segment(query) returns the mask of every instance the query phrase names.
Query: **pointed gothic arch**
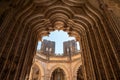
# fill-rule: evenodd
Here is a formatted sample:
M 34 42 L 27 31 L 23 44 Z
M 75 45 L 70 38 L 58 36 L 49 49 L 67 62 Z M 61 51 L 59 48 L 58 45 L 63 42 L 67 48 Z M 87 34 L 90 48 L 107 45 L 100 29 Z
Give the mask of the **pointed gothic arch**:
M 92 80 L 99 79 L 119 79 L 119 72 L 120 74 L 119 67 L 120 67 L 119 63 L 120 59 L 118 54 L 120 50 L 118 48 L 120 44 L 119 34 L 119 30 L 117 30 L 118 25 L 115 25 L 115 21 L 113 17 L 110 16 L 110 12 L 108 8 L 104 3 L 103 0 L 98 0 L 99 5 L 100 9 L 96 9 L 86 0 L 84 0 L 81 4 L 81 0 L 74 1 L 70 0 L 62 0 L 58 3 L 65 3 L 64 6 L 65 4 L 64 10 L 61 10 L 54 5 L 58 0 L 54 0 L 54 1 L 47 0 L 48 3 L 46 3 L 42 0 L 42 2 L 30 0 L 28 1 L 20 0 L 16 0 L 10 4 L 5 18 L 4 21 L 0 27 L 0 40 L 1 44 L 0 51 L 0 64 L 1 62 L 0 69 L 1 67 L 0 74 L 0 78 L 3 79 L 11 79 L 19 80 L 17 79 L 23 80 L 25 79 L 25 75 L 29 73 L 33 58 L 36 52 L 36 48 L 38 39 L 45 35 L 48 35 L 51 30 L 57 29 L 53 26 L 55 21 L 60 21 L 64 22 L 66 26 L 64 26 L 63 30 L 67 31 L 70 35 L 77 35 L 73 32 L 77 33 L 78 39 L 81 40 L 83 52 L 83 59 L 84 57 L 83 63 L 85 66 L 85 74 L 86 74 L 85 78 L 88 79 Z M 55 10 L 55 15 L 48 15 L 51 17 L 46 18 L 44 12 L 48 7 L 49 6 L 47 5 L 56 7 L 59 11 Z M 74 12 L 73 16 L 69 15 L 66 11 L 68 10 L 70 12 L 68 8 L 65 8 L 68 7 L 74 7 L 70 9 Z M 51 8 L 49 12 L 45 14 L 49 14 L 52 13 Z M 75 4 L 78 7 L 78 3 L 80 8 L 75 8 Z M 78 12 L 73 10 L 78 9 Z M 45 3 L 43 4 L 41 9 L 41 4 Z M 61 8 L 61 4 L 57 4 L 60 6 Z M 79 39 L 79 36 L 81 36 L 81 39 Z M 65 16 L 65 18 L 61 17 Z M 60 17 L 58 15 L 59 13 Z M 66 17 L 67 14 L 68 17 Z M 25 67 L 28 66 L 28 68 Z
M 64 76 L 65 80 L 69 80 L 69 75 L 68 77 L 69 72 L 67 68 L 63 65 L 59 64 L 58 64 L 54 66 L 53 66 L 50 71 L 50 75 L 49 73 L 50 78 L 53 76 L 51 76 L 54 71 L 55 70 L 59 68 L 63 70 L 64 72 L 65 78 Z
M 39 77 L 35 79 L 38 80 L 44 80 L 45 73 L 43 67 L 40 63 L 36 61 L 35 64 L 34 62 L 31 68 L 29 79 L 35 80 L 33 78 L 33 72 L 35 72 L 37 70 L 33 71 L 34 66 L 35 67 L 39 70 L 38 71 L 37 74 L 38 72 L 37 76 L 38 75 L 37 77 Z M 35 74 L 35 76 L 36 76 L 36 75 Z
M 64 70 L 58 67 L 58 68 L 53 71 L 51 76 L 50 80 L 66 80 L 65 77 L 65 75 Z

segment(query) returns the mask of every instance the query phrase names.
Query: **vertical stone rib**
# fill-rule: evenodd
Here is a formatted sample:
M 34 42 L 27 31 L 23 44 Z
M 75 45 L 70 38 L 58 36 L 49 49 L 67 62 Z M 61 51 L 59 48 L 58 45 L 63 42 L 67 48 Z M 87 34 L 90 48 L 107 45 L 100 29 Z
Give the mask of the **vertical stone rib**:
M 93 70 L 94 66 L 92 65 L 94 65 L 92 61 L 92 57 L 90 52 L 90 48 L 88 44 L 89 42 L 87 36 L 88 35 L 84 36 L 83 35 L 82 41 L 83 53 L 84 63 L 86 74 L 85 78 L 87 78 L 87 80 L 96 80 L 96 75 L 95 77 L 94 68 Z
M 24 31 L 23 32 L 22 39 L 20 44 L 19 49 L 17 52 L 16 61 L 15 76 L 12 78 L 15 80 L 19 80 L 22 68 L 24 60 L 26 53 L 26 51 L 28 47 L 28 45 L 30 38 L 31 34 L 29 29 L 28 31 L 28 27 L 25 27 Z M 24 35 L 25 34 L 27 35 Z
M 14 33 L 15 35 L 13 42 L 11 46 L 11 48 L 8 53 L 10 54 L 8 57 L 7 62 L 4 64 L 6 64 L 5 67 L 6 69 L 8 66 L 9 71 L 7 71 L 6 75 L 8 75 L 11 69 L 12 62 L 15 55 L 16 45 L 17 47 L 18 38 L 16 41 L 17 35 L 18 37 L 18 33 L 20 29 L 19 25 L 18 27 L 17 25 L 18 29 L 17 28 L 14 32 L 16 31 L 16 33 Z M 3 79 L 5 79 L 9 76 L 7 76 Z
M 29 76 L 31 68 L 32 67 L 33 59 L 36 54 L 37 47 L 38 41 L 37 35 L 34 34 L 34 40 L 35 38 L 34 42 L 33 51 L 31 51 L 31 54 L 27 57 L 29 57 L 28 64 L 27 73 Z M 33 42 L 32 41 L 32 43 L 33 43 Z
M 12 76 L 9 75 L 13 73 L 11 72 L 13 72 L 16 65 L 16 60 L 17 52 L 19 48 L 20 45 L 18 44 L 20 44 L 23 33 L 25 27 L 21 27 L 21 25 L 17 26 L 20 27 L 20 28 L 15 41 L 14 44 L 15 45 L 13 49 L 12 48 L 13 52 L 12 50 L 10 54 L 13 55 L 11 54 L 16 55 L 14 57 L 12 56 L 10 67 L 11 67 L 9 73 L 7 77 L 7 80 L 11 79 Z M 14 48 L 15 48 L 15 49 L 14 50 Z
M 109 9 L 109 14 L 111 18 L 111 23 L 112 23 L 114 27 L 111 28 L 114 30 L 114 31 L 119 41 L 120 41 L 120 28 L 118 27 L 120 27 L 117 22 L 119 20 L 116 20 L 116 18 L 115 14 L 111 11 Z
M 3 77 L 3 80 L 7 74 L 7 73 L 9 71 L 9 66 L 8 66 L 10 64 L 11 61 L 9 60 L 9 58 L 11 56 L 13 57 L 14 55 L 12 55 L 10 54 L 11 49 L 13 48 L 13 45 L 16 35 L 19 29 L 19 27 L 15 26 L 14 29 L 12 30 L 10 35 L 11 37 L 9 37 L 8 41 L 7 41 L 7 43 L 2 53 L 3 53 L 1 56 L 2 57 L 4 58 L 2 62 L 3 63 L 3 66 L 1 67 L 0 76 L 2 80 L 2 77 Z M 5 73 L 6 75 L 4 75 Z M 1 75 L 3 76 L 1 77 Z M 1 58 L 2 61 L 2 58 Z M 7 71 L 7 72 L 6 71 Z M 3 75 L 4 75 L 4 76 Z
M 96 29 L 96 32 L 98 35 L 99 44 L 100 48 L 99 46 L 101 53 L 100 54 L 102 59 L 104 68 L 106 73 L 107 79 L 108 80 L 109 80 L 110 76 L 109 74 L 110 74 L 108 69 L 110 68 L 109 63 L 108 59 L 106 53 L 107 55 L 107 51 L 105 49 L 105 40 L 102 38 L 104 38 L 102 34 L 104 34 L 104 32 L 100 29 L 102 29 L 102 25 L 97 25 L 99 24 L 95 25 L 99 28 Z M 108 66 L 109 68 L 107 68 Z M 110 71 L 111 71 L 111 70 L 110 69 Z
M 109 47 L 105 44 L 108 43 L 107 38 L 107 37 L 106 33 L 104 29 L 104 25 L 103 25 L 99 23 L 98 25 L 99 25 L 98 29 L 99 28 L 100 35 L 102 40 L 103 46 L 103 48 L 102 49 L 104 53 L 101 55 L 103 55 L 106 68 L 107 74 L 109 76 L 109 80 L 110 79 L 114 78 L 113 79 L 115 78 L 112 67 L 111 68 L 111 64 L 108 56 L 109 52 L 107 47 Z M 103 27 L 102 28 L 102 26 L 103 26 Z M 102 44 L 101 45 L 102 47 Z
M 7 27 L 9 24 L 13 16 L 13 11 L 8 9 L 9 10 L 5 10 L 3 13 L 4 15 L 0 17 L 3 17 L 3 21 L 0 25 L 0 34 L 1 34 L 3 33 L 6 28 L 7 30 Z M 0 36 L 1 36 L 1 35 L 0 35 Z
M 117 44 L 118 44 L 118 40 L 115 40 L 117 38 L 113 37 L 113 35 L 114 33 L 112 33 L 110 27 L 115 27 L 111 25 L 111 22 L 110 23 L 108 19 L 104 16 L 105 17 L 105 21 L 104 21 L 105 26 L 104 29 L 106 33 L 106 37 L 103 38 L 107 38 L 105 39 L 106 40 L 106 47 L 108 51 L 108 54 L 107 54 L 110 61 L 110 64 L 112 68 L 112 70 L 114 72 L 114 75 L 116 79 L 118 78 L 119 79 L 119 75 L 120 75 L 120 68 L 119 68 L 119 63 L 115 54 L 116 54 L 116 50 L 115 50 L 115 47 L 117 47 Z M 108 24 L 110 24 L 108 25 Z M 106 23 L 105 23 L 106 22 Z M 109 26 L 110 25 L 110 26 Z
M 97 53 L 96 49 L 98 49 L 95 47 L 98 47 L 94 44 L 96 44 L 95 38 L 92 30 L 91 29 L 87 32 L 90 32 L 88 34 L 88 38 L 90 49 L 93 62 L 94 66 L 95 76 L 96 76 L 96 80 L 101 80 L 102 79 L 101 76 L 99 66 L 98 62 L 99 64 L 98 60 L 97 55 L 95 55 L 100 53 Z
M 21 73 L 19 77 L 20 80 L 23 80 L 24 76 L 25 78 L 26 71 L 25 66 L 26 68 L 25 64 L 26 66 L 26 59 L 28 59 L 27 55 L 28 57 L 28 53 L 29 55 L 31 54 L 27 52 L 31 51 L 31 47 L 33 47 L 29 45 L 31 44 L 33 38 L 31 37 L 33 37 L 31 33 L 30 39 L 28 45 L 29 46 L 27 50 L 26 49 L 26 54 L 25 54 L 23 59 L 24 61 L 21 67 Z
M 84 55 L 86 54 L 84 49 L 82 49 L 85 47 L 84 42 L 84 36 L 82 36 L 81 41 L 81 46 L 79 47 L 83 47 L 81 48 L 82 50 L 80 51 L 84 52 L 80 55 L 83 57 L 80 58 L 82 58 L 83 70 L 84 74 L 83 75 L 85 80 L 87 80 L 86 74 L 87 76 L 86 68 L 85 64 L 86 64 L 85 56 Z M 80 43 L 80 42 L 79 41 L 79 43 Z
M 88 52 L 87 52 L 90 57 L 88 61 L 90 62 L 88 63 L 92 63 L 90 65 L 92 73 L 91 74 L 92 78 L 91 76 L 92 80 L 95 80 L 96 78 L 94 69 L 93 65 L 94 67 L 91 54 L 90 49 L 90 48 L 87 37 L 86 35 L 86 45 L 87 43 L 86 47 L 89 47 L 87 48 Z
M 29 45 L 28 45 L 29 47 L 28 48 L 25 56 L 25 60 L 24 60 L 23 67 L 21 72 L 22 75 L 20 76 L 20 80 L 22 80 L 25 79 L 27 73 L 27 70 L 29 68 L 29 66 L 32 66 L 30 64 L 28 64 L 29 63 L 29 59 L 32 62 L 33 58 L 35 54 L 34 52 L 35 52 L 35 46 L 38 46 L 36 45 L 37 39 L 36 39 L 37 37 L 36 38 L 33 32 L 31 38 L 30 38 L 30 42 Z M 25 67 L 28 66 L 28 68 Z M 31 57 L 32 57 L 32 58 Z M 28 65 L 29 65 L 29 66 Z
M 1 29 L 0 36 L 0 58 L 6 45 L 9 40 L 10 36 L 10 35 L 12 31 L 15 26 L 16 23 L 12 23 L 15 22 L 14 19 L 10 19 L 13 17 L 5 17 L 9 20 L 4 21 L 3 24 L 0 29 Z M 8 16 L 13 16 L 12 12 L 11 14 L 5 15 Z
M 8 10 L 5 10 L 0 14 L 0 34 L 2 30 L 3 29 L 7 19 L 8 21 L 9 17 L 11 17 L 11 16 L 9 16 L 9 14 L 10 12 L 8 12 Z M 7 22 L 9 22 L 7 21 Z M 3 23 L 3 22 L 5 22 Z M 3 24 L 4 24 L 4 25 Z
M 114 72 L 116 74 L 116 77 L 119 77 L 119 74 L 120 74 L 120 69 L 119 69 L 120 68 L 119 61 L 118 57 L 116 56 L 119 55 L 120 52 L 117 51 L 117 48 L 119 48 L 120 47 L 120 40 L 119 40 L 119 36 L 118 37 L 116 31 L 113 29 L 116 28 L 117 26 L 116 26 L 117 24 L 115 25 L 115 23 L 113 22 L 113 19 L 111 17 L 109 13 L 109 11 L 106 11 L 106 14 L 107 15 L 106 17 L 105 20 L 108 20 L 108 24 L 110 24 L 111 26 L 108 26 L 106 28 L 107 31 L 108 31 L 108 36 L 109 36 L 109 39 L 108 40 L 109 40 L 109 43 L 107 43 L 107 45 L 111 45 L 107 47 L 109 48 L 109 52 L 110 52 L 109 58 L 110 58 L 112 66 L 114 68 L 115 71 Z M 117 54 L 117 55 L 116 54 Z M 116 66 L 115 66 L 116 65 Z
M 116 55 L 119 62 L 120 62 L 120 54 L 119 56 L 120 48 L 120 26 L 118 22 L 119 21 L 115 15 L 111 10 L 109 13 L 111 17 L 112 24 L 114 24 L 114 27 L 113 28 L 118 38 L 118 43 L 116 44 L 117 46 L 116 47 L 117 53 L 114 55 Z
M 91 71 L 89 71 L 89 66 L 91 66 L 87 63 L 89 62 L 87 56 L 87 54 L 86 49 L 87 51 L 85 41 L 85 37 L 83 37 L 82 40 L 82 44 L 83 50 L 82 50 L 84 55 L 83 56 L 84 60 L 83 64 L 85 68 L 85 75 L 86 73 L 85 77 L 84 75 L 85 79 L 89 79 L 91 77 L 90 74 L 87 73 Z
M 119 62 L 115 54 L 118 54 L 119 52 L 118 53 L 116 49 L 119 45 L 118 46 L 119 42 L 118 37 L 116 34 L 114 27 L 116 27 L 114 23 L 112 21 L 111 17 L 109 13 L 109 11 L 106 6 L 103 2 L 103 0 L 98 0 L 101 1 L 100 4 L 102 8 L 103 14 L 103 16 L 101 16 L 102 20 L 103 21 L 98 22 L 98 23 L 102 22 L 102 25 L 98 26 L 103 28 L 101 32 L 99 33 L 102 34 L 103 32 L 102 38 L 103 36 L 104 47 L 105 45 L 104 50 L 105 48 L 105 54 L 102 55 L 106 55 L 102 57 L 106 57 L 103 59 L 106 60 L 106 65 L 107 63 L 106 67 L 107 65 L 106 70 L 108 71 L 109 79 L 116 79 L 114 80 L 119 79 L 120 71 L 119 64 L 118 64 Z M 116 65 L 116 69 L 115 67 Z
M 101 74 L 102 80 L 105 79 L 105 80 L 109 80 L 107 74 L 105 67 L 105 63 L 104 63 L 102 54 L 104 53 L 101 48 L 103 48 L 101 46 L 102 42 L 99 40 L 101 39 L 99 34 L 98 27 L 100 26 L 94 25 L 97 27 L 93 28 L 94 35 L 96 40 L 97 45 L 96 43 L 96 47 L 98 48 L 97 51 L 98 49 L 98 53 L 95 54 L 98 56 L 97 58 L 99 62 L 100 60 L 99 65 L 99 66 Z

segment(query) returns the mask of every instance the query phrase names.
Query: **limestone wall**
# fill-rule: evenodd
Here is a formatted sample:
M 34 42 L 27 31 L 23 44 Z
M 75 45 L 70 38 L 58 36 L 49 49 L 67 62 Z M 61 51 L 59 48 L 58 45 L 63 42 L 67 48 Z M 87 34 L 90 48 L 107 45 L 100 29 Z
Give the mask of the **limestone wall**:
M 35 63 L 36 64 L 39 66 L 41 76 L 40 74 L 39 79 L 42 80 L 50 80 L 52 73 L 55 69 L 59 68 L 63 69 L 63 70 L 65 73 L 65 80 L 75 80 L 77 77 L 77 71 L 82 64 L 81 58 L 81 54 L 79 53 L 76 55 L 72 56 L 72 60 L 67 60 L 68 57 L 67 56 L 65 57 L 58 56 L 60 57 L 56 56 L 58 57 L 53 57 L 53 56 L 49 58 L 51 59 L 47 60 L 43 60 L 36 58 L 35 59 L 34 64 L 33 62 L 33 67 Z M 44 55 L 40 56 L 40 54 L 37 54 L 39 55 L 35 55 L 45 59 L 46 58 L 42 56 Z M 29 80 L 32 80 L 31 77 L 32 76 L 31 74 Z

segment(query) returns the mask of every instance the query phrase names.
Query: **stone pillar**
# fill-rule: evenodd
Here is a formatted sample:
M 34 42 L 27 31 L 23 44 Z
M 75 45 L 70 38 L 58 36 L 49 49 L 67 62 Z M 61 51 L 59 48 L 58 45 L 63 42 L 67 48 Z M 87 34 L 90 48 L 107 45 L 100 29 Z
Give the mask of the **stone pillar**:
M 95 61 L 92 60 L 93 56 L 91 55 L 89 43 L 88 40 L 89 42 L 89 38 L 87 38 L 88 34 L 87 32 L 86 35 L 82 36 L 81 40 L 82 50 L 83 54 L 82 55 L 83 61 L 82 65 L 83 63 L 84 73 L 84 79 L 87 80 L 95 80 L 95 78 L 94 67 L 92 66 L 96 65 L 92 63 Z
M 1 79 L 10 80 L 24 80 L 27 73 L 27 70 L 30 69 L 32 62 L 32 61 L 34 54 L 37 38 L 34 34 L 34 33 L 32 34 L 31 30 L 27 27 L 22 24 L 20 24 L 19 20 L 15 20 L 14 15 L 14 11 L 10 11 L 7 15 L 11 17 L 5 17 L 9 19 L 6 20 L 6 18 L 3 23 L 3 25 L 1 25 L 2 29 L 1 27 L 0 34 L 0 45 L 1 43 L 0 52 L 0 65 L 1 63 L 0 68 L 1 68 L 0 73 L 0 79 L 3 80 Z M 5 23 L 7 24 L 4 24 Z M 27 66 L 29 67 L 26 67 Z
M 103 27 L 105 31 L 105 38 L 104 36 L 105 40 L 104 39 L 105 44 L 104 45 L 106 46 L 105 49 L 107 53 L 106 55 L 107 55 L 108 62 L 110 67 L 107 67 L 106 70 L 108 70 L 107 77 L 108 75 L 109 79 L 115 79 L 115 80 L 119 79 L 120 75 L 120 69 L 119 60 L 117 56 L 119 53 L 119 48 L 120 44 L 118 43 L 120 43 L 119 36 L 120 34 L 117 33 L 118 30 L 114 30 L 117 28 L 118 24 L 116 24 L 113 20 L 115 19 L 109 14 L 111 14 L 109 8 L 108 10 L 108 6 L 103 2 L 105 1 L 101 0 L 100 1 L 101 7 L 100 5 L 101 10 L 104 15 L 103 16 L 103 22 L 104 20 L 103 24 L 104 24 L 103 26 L 105 27 Z

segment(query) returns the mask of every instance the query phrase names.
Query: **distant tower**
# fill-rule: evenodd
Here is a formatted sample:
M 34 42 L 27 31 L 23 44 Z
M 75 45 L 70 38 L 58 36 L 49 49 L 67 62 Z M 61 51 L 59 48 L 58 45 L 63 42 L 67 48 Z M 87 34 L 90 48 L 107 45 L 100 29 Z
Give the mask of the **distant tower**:
M 73 54 L 77 52 L 77 44 L 75 40 L 69 40 L 71 41 L 67 41 L 63 42 L 63 46 L 64 54 L 65 55 Z
M 41 48 L 41 52 L 45 54 L 55 55 L 53 54 L 55 54 L 55 42 L 54 41 L 44 40 L 42 42 Z

